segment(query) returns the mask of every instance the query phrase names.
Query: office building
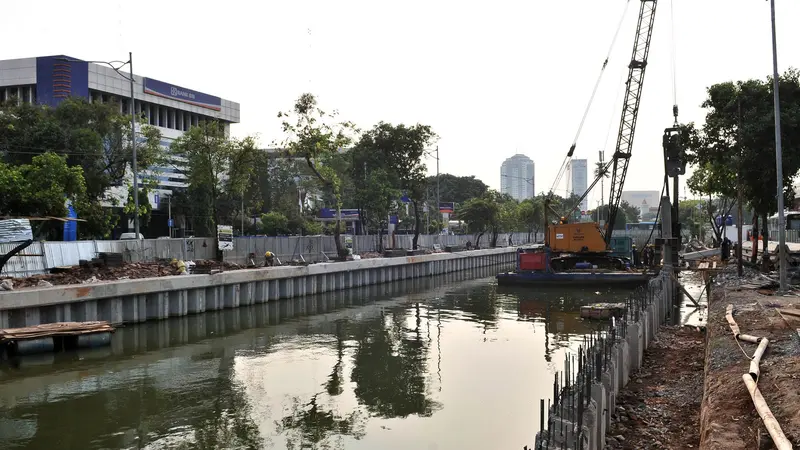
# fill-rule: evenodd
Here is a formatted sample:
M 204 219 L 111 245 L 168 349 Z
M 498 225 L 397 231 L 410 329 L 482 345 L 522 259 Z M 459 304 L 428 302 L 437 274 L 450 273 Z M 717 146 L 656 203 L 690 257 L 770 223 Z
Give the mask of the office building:
M 660 191 L 652 191 L 622 191 L 621 200 L 626 202 L 640 210 L 640 215 L 646 215 L 650 214 L 652 209 L 657 209 L 660 203 Z
M 118 104 L 122 114 L 130 114 L 130 81 L 108 66 L 84 61 L 61 55 L 56 56 L 36 57 L 0 61 L 0 102 L 16 101 L 54 106 L 69 97 L 82 97 L 90 102 L 113 103 Z M 134 74 L 134 111 L 150 125 L 156 127 L 162 135 L 161 145 L 167 147 L 191 127 L 207 120 L 217 120 L 224 126 L 225 132 L 229 133 L 229 125 L 240 121 L 239 104 L 219 97 L 196 91 L 177 85 Z M 139 179 L 150 178 L 156 180 L 157 186 L 149 195 L 149 200 L 154 209 L 158 209 L 160 203 L 176 189 L 188 187 L 180 168 L 185 161 L 174 158 L 162 167 L 139 168 Z M 127 195 L 128 186 L 114 187 L 107 195 L 109 207 L 113 198 L 123 203 Z
M 568 163 L 567 170 L 568 194 L 580 197 L 585 193 L 588 187 L 587 159 L 573 159 Z M 588 196 L 580 203 L 580 210 L 585 213 L 588 209 Z
M 521 154 L 517 154 L 503 161 L 501 168 L 501 193 L 506 194 L 519 201 L 534 197 L 535 193 L 534 174 L 534 162 L 526 156 Z

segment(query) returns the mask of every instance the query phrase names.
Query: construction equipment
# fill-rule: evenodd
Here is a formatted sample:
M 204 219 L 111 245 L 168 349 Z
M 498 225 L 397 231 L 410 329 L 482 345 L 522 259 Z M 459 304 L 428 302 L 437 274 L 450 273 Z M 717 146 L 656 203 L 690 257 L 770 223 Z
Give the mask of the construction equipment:
M 548 198 L 545 203 L 546 244 L 552 252 L 566 254 L 552 259 L 553 268 L 562 267 L 569 270 L 578 260 L 584 261 L 588 260 L 599 267 L 621 268 L 623 262 L 618 258 L 609 255 L 613 232 L 613 226 L 620 208 L 622 192 L 627 173 L 632 150 L 640 104 L 645 73 L 647 65 L 657 4 L 657 0 L 641 0 L 635 38 L 626 84 L 623 106 L 614 154 L 605 166 L 604 171 L 612 169 L 607 221 L 604 227 L 596 223 L 566 223 L 563 219 L 557 224 L 551 224 L 547 219 L 547 210 L 554 211 Z M 571 210 L 578 206 L 604 175 L 603 170 Z M 571 211 L 558 216 L 569 217 Z M 574 148 L 574 144 L 568 155 L 570 158 Z

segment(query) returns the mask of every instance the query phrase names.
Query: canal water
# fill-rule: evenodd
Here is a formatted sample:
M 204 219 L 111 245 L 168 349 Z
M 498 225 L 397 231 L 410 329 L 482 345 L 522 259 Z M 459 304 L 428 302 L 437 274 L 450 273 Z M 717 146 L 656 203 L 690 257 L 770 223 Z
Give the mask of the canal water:
M 355 449 L 408 450 L 520 449 L 532 442 L 539 423 L 539 399 L 551 397 L 553 373 L 563 368 L 564 352 L 579 345 L 582 337 L 596 326 L 577 317 L 580 304 L 602 301 L 622 301 L 629 291 L 513 288 L 498 287 L 493 278 L 496 268 L 368 287 L 120 328 L 113 337 L 111 347 L 76 353 L 28 357 L 0 366 L 0 449 L 218 449 Z

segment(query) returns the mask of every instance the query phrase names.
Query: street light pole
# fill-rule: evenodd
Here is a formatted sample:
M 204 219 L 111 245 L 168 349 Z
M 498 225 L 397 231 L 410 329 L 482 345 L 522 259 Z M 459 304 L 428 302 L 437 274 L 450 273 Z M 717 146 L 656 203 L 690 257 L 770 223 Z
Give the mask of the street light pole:
M 133 183 L 134 211 L 134 228 L 136 239 L 139 239 L 140 233 L 138 186 L 137 153 L 136 144 L 136 119 L 135 108 L 134 85 L 134 78 L 132 62 L 132 52 L 129 52 L 129 61 L 128 61 L 130 72 L 130 103 L 129 107 L 131 115 L 131 138 L 132 160 Z
M 786 232 L 784 210 L 783 183 L 782 152 L 779 89 L 779 79 L 777 59 L 776 27 L 775 18 L 775 0 L 771 0 L 771 15 L 772 37 L 773 63 L 774 116 L 775 130 L 777 194 L 779 237 L 779 274 L 780 290 L 784 292 L 787 288 L 787 275 L 785 247 Z M 765 249 L 768 250 L 768 243 L 765 242 Z M 766 256 L 769 251 L 765 251 Z

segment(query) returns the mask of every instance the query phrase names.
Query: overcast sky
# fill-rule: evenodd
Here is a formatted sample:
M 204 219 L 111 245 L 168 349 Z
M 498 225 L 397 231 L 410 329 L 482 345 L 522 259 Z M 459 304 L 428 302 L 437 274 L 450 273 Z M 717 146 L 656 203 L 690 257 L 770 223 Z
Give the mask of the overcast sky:
M 276 111 L 289 109 L 300 92 L 316 93 L 323 108 L 338 109 L 343 117 L 366 129 L 379 121 L 430 124 L 440 136 L 441 172 L 476 176 L 494 188 L 500 188 L 500 163 L 515 153 L 525 153 L 536 162 L 536 192 L 549 189 L 574 136 L 627 0 L 515 1 L 418 1 L 392 2 L 343 0 L 297 1 L 80 1 L 65 9 L 62 1 L 40 0 L 32 12 L 30 2 L 6 0 L 0 22 L 0 59 L 61 54 L 89 60 L 122 60 L 132 50 L 136 73 L 240 102 L 242 123 L 232 128 L 235 135 L 257 134 L 264 146 L 281 137 Z M 771 71 L 770 10 L 767 0 L 660 0 L 631 166 L 625 189 L 659 190 L 663 174 L 661 134 L 672 123 L 671 6 L 674 2 L 677 91 L 682 121 L 702 122 L 705 88 L 717 82 L 767 76 Z M 627 71 L 640 1 L 631 0 L 627 16 L 574 157 L 596 162 L 599 149 L 613 150 L 621 107 L 620 89 Z M 800 27 L 794 26 L 800 15 L 797 1 L 777 0 L 779 70 L 800 66 Z M 429 170 L 435 173 L 435 161 L 429 161 Z M 593 207 L 600 192 L 589 198 Z

